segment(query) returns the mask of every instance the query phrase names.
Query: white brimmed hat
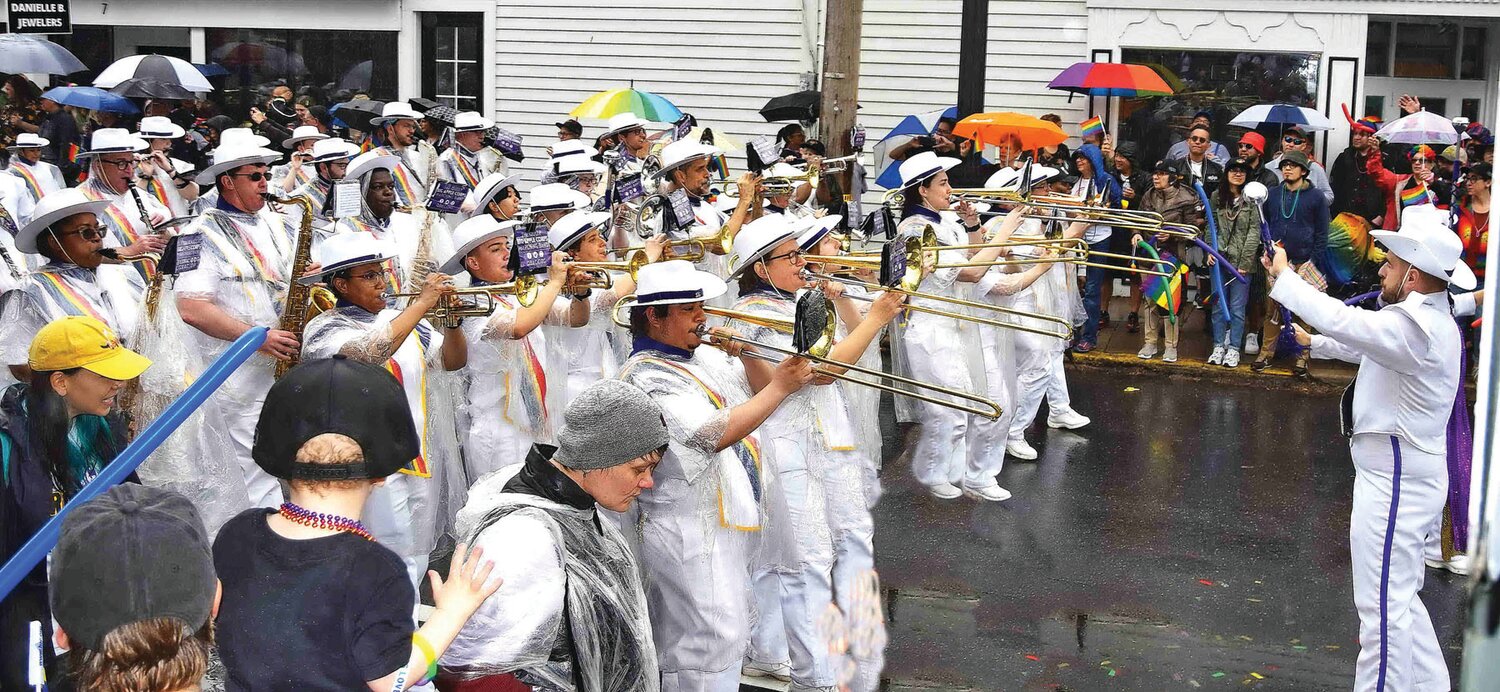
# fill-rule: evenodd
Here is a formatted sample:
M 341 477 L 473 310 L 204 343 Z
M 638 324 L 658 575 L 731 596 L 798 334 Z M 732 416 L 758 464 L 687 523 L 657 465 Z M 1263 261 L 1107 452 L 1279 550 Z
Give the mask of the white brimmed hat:
M 299 142 L 310 140 L 322 140 L 329 139 L 329 135 L 322 133 L 316 126 L 308 125 L 297 126 L 292 132 L 292 136 L 282 141 L 282 146 L 289 149 L 294 148 Z
M 78 157 L 93 156 L 112 153 L 138 152 L 147 149 L 149 145 L 139 137 L 122 128 L 102 128 L 94 132 L 90 140 L 88 150 L 79 152 Z
M 794 177 L 802 175 L 807 171 L 805 171 L 785 162 L 779 161 L 766 168 L 761 173 L 762 177 Z
M 323 163 L 353 158 L 360 154 L 360 146 L 337 137 L 330 137 L 315 142 L 312 149 L 312 158 L 309 163 Z
M 16 141 L 11 144 L 9 148 L 13 149 L 32 148 L 44 147 L 50 144 L 50 140 L 39 136 L 38 134 L 24 132 L 17 135 Z
M 148 116 L 142 118 L 138 126 L 138 135 L 145 139 L 174 139 L 182 137 L 185 133 L 184 129 L 179 126 L 168 118 L 163 116 Z
M 453 128 L 455 132 L 484 131 L 494 126 L 494 122 L 486 118 L 480 113 L 472 111 L 464 111 L 457 114 L 454 118 Z
M 566 210 L 573 211 L 591 206 L 592 202 L 587 195 L 571 188 L 566 183 L 551 183 L 534 187 L 529 194 L 529 210 L 534 213 Z
M 642 307 L 700 302 L 710 300 L 724 294 L 728 290 L 725 282 L 713 274 L 695 269 L 693 264 L 684 260 L 669 260 L 648 264 L 639 271 L 636 284 L 637 301 L 632 305 Z
M 282 157 L 278 152 L 260 147 L 248 146 L 234 144 L 228 145 L 221 145 L 212 151 L 213 164 L 206 167 L 195 176 L 194 180 L 200 184 L 214 183 L 220 174 L 245 165 L 264 164 L 269 165 Z
M 394 170 L 401 160 L 395 155 L 381 153 L 381 150 L 376 149 L 360 154 L 354 158 L 347 167 L 344 180 L 355 180 L 366 174 L 378 169 Z
M 334 234 L 321 242 L 314 253 L 313 259 L 321 265 L 320 274 L 297 278 L 298 282 L 307 285 L 324 281 L 336 272 L 356 266 L 371 263 L 381 263 L 394 259 L 396 255 L 386 253 L 386 247 L 371 234 L 351 232 Z
M 961 163 L 961 159 L 946 157 L 940 157 L 930 151 L 924 151 L 906 159 L 901 163 L 898 169 L 901 179 L 900 187 L 904 188 L 920 183 L 940 172 L 946 171 Z
M 556 161 L 556 176 L 572 176 L 586 174 L 602 175 L 606 167 L 601 163 L 594 161 L 590 158 L 582 155 L 571 155 Z
M 567 140 L 552 145 L 550 152 L 550 159 L 554 162 L 569 156 L 584 155 L 589 158 L 598 155 L 598 150 L 581 140 Z
M 1387 251 L 1406 261 L 1416 268 L 1430 275 L 1446 279 L 1451 286 L 1463 290 L 1471 290 L 1477 286 L 1477 278 L 1462 258 L 1463 248 L 1461 239 L 1445 224 L 1447 214 L 1427 204 L 1432 211 L 1419 211 L 1423 206 L 1414 206 L 1403 212 L 1399 231 L 1371 230 L 1372 237 L 1383 245 Z
M 521 179 L 520 174 L 510 175 L 495 173 L 485 177 L 469 194 L 469 200 L 477 216 L 493 199 L 499 192 L 507 187 L 514 187 Z
M 729 277 L 733 278 L 743 273 L 757 261 L 763 258 L 786 240 L 797 240 L 799 228 L 793 225 L 783 214 L 770 214 L 759 218 L 745 225 L 735 236 L 732 252 L 729 257 Z
M 1016 191 L 1019 187 L 1026 170 L 1009 167 L 1003 167 L 986 180 L 985 188 Z M 1034 186 L 1046 182 L 1059 174 L 1059 170 L 1037 164 L 1030 164 L 1030 185 Z
M 584 237 L 589 231 L 600 228 L 609 221 L 611 215 L 607 212 L 598 212 L 587 210 L 577 210 L 566 215 L 549 227 L 548 234 L 549 242 L 556 251 L 565 251 Z
M 25 253 L 39 253 L 37 238 L 50 226 L 60 220 L 76 214 L 85 213 L 101 214 L 112 203 L 107 200 L 91 200 L 78 188 L 65 188 L 45 195 L 37 202 L 30 221 L 20 229 L 14 240 L 17 249 Z
M 692 140 L 681 140 L 666 145 L 662 150 L 659 174 L 663 175 L 694 160 L 716 156 L 721 152 L 715 147 Z
M 499 221 L 487 214 L 482 214 L 460 223 L 453 232 L 454 252 L 438 269 L 442 273 L 452 275 L 465 271 L 464 260 L 471 251 L 496 237 L 513 237 L 515 227 L 522 225 L 521 221 L 515 220 Z
M 842 215 L 826 215 L 821 217 L 810 217 L 797 224 L 799 248 L 804 252 L 809 252 L 831 232 L 842 220 Z
M 271 143 L 268 138 L 254 133 L 250 128 L 237 127 L 224 129 L 219 136 L 219 146 L 232 145 L 240 145 L 256 147 L 269 147 Z
M 378 126 L 389 124 L 403 119 L 418 120 L 425 116 L 415 111 L 407 101 L 394 101 L 383 104 L 381 115 L 370 120 L 371 125 Z
M 637 128 L 645 128 L 652 123 L 632 113 L 627 112 L 614 115 L 608 119 L 605 130 L 599 137 L 606 137 Z

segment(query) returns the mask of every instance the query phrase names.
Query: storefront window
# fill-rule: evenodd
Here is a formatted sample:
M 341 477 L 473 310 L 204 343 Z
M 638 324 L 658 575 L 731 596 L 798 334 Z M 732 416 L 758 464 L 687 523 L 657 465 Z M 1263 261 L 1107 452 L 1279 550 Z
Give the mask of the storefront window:
M 1365 64 L 1365 75 L 1370 76 L 1389 76 L 1392 26 L 1391 22 L 1371 21 L 1368 25 Z
M 1215 142 L 1226 142 L 1231 136 L 1229 121 L 1242 110 L 1257 104 L 1280 103 L 1317 108 L 1319 57 L 1316 53 L 1279 53 L 1145 49 L 1123 49 L 1121 62 L 1150 65 L 1175 91 L 1173 96 L 1122 100 L 1120 130 L 1122 139 L 1135 140 L 1142 158 L 1136 165 L 1146 165 L 1162 157 L 1173 143 L 1183 138 L 1183 132 L 1196 112 L 1204 109 L 1213 113 Z
M 299 96 L 306 95 L 319 104 L 338 103 L 360 93 L 382 100 L 396 97 L 397 32 L 317 30 L 210 29 L 205 34 L 209 61 L 225 68 L 230 74 L 223 78 L 224 87 L 216 99 L 225 113 L 238 118 L 246 118 L 250 107 L 265 100 L 272 86 L 284 82 Z
M 1455 45 L 1459 38 L 1457 26 L 1450 24 L 1401 23 L 1397 25 L 1393 77 L 1454 79 Z
M 1486 58 L 1485 49 L 1487 37 L 1486 27 L 1465 27 L 1464 32 L 1464 38 L 1459 67 L 1459 78 L 1466 80 L 1480 80 L 1485 78 L 1485 62 Z

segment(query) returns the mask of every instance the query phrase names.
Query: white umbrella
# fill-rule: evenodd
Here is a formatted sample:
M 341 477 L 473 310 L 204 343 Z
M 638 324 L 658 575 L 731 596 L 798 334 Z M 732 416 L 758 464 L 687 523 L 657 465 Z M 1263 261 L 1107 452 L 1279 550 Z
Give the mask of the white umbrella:
M 1306 131 L 1324 131 L 1334 129 L 1334 124 L 1326 117 L 1313 109 L 1285 104 L 1264 104 L 1252 106 L 1241 112 L 1230 121 L 1230 125 L 1254 129 L 1261 124 L 1271 124 L 1280 125 L 1284 129 L 1291 126 L 1296 126 Z
M 18 34 L 0 34 L 0 72 L 9 74 L 24 73 L 41 73 L 57 75 L 65 75 L 85 70 L 86 66 L 62 46 L 40 38 Z
M 1378 138 L 1392 143 L 1417 144 L 1433 143 L 1458 144 L 1459 137 L 1453 122 L 1444 117 L 1427 111 L 1421 110 L 1388 123 L 1375 133 Z
M 95 80 L 94 85 L 106 89 L 114 87 L 124 81 L 134 79 L 144 80 L 165 84 L 176 84 L 191 92 L 205 92 L 214 91 L 213 87 L 198 69 L 189 62 L 178 58 L 154 54 L 130 56 L 120 59 L 103 70 Z

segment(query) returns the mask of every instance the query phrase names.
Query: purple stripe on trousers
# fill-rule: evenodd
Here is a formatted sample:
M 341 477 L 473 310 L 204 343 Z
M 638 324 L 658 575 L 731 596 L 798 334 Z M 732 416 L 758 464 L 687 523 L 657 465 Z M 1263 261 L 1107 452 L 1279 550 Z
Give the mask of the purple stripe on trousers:
M 1391 439 L 1394 461 L 1391 500 L 1383 549 L 1380 583 L 1380 617 L 1381 621 L 1380 644 L 1380 664 L 1376 688 L 1377 692 L 1384 692 L 1388 658 L 1388 593 L 1390 565 L 1393 539 L 1399 505 L 1402 465 L 1399 438 L 1393 435 Z

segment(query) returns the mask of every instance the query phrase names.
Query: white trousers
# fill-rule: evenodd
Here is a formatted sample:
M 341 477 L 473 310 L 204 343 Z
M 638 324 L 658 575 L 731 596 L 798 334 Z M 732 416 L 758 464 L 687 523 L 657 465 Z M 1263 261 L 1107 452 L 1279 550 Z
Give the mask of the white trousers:
M 409 578 L 420 594 L 420 580 L 427 570 L 432 545 L 424 545 L 417 529 L 419 522 L 431 523 L 428 519 L 418 517 L 417 513 L 431 507 L 432 480 L 398 472 L 386 477 L 384 484 L 375 488 L 367 499 L 361 518 L 376 541 L 396 553 L 406 565 Z
M 1357 434 L 1351 442 L 1351 453 L 1356 469 L 1350 537 L 1354 597 L 1360 620 L 1360 652 L 1357 659 L 1354 690 L 1363 691 L 1450 690 L 1449 676 L 1432 622 L 1418 594 L 1426 574 L 1423 559 L 1424 540 L 1435 519 L 1440 516 L 1447 496 L 1447 470 L 1444 456 L 1422 452 L 1394 435 Z
M 465 471 L 470 485 L 485 475 L 497 471 L 518 468 L 523 464 L 535 440 L 530 433 L 507 421 L 496 413 L 485 419 L 471 419 L 463 447 Z
M 986 387 L 985 396 L 1000 405 L 1003 413 L 999 418 L 993 420 L 983 416 L 968 415 L 966 442 L 967 454 L 966 474 L 963 482 L 967 487 L 978 489 L 998 487 L 997 475 L 1003 470 L 1006 442 L 1010 436 L 1011 422 L 1016 414 L 1006 378 L 1015 376 L 1010 374 L 1011 369 L 995 361 L 1002 356 L 996 349 L 987 349 L 984 355 L 986 370 Z
M 643 507 L 641 562 L 645 577 L 646 594 L 662 677 L 662 692 L 738 692 L 741 668 L 748 644 L 750 583 L 745 551 L 746 537 L 733 535 L 729 529 L 712 527 L 712 520 L 694 516 L 663 516 L 653 513 L 654 508 Z
M 968 413 L 926 402 L 918 402 L 920 428 L 911 455 L 914 477 L 928 487 L 946 484 L 958 485 L 968 480 L 973 487 L 981 487 L 984 482 L 981 470 L 967 470 L 967 451 Z M 969 355 L 964 353 L 962 344 L 951 330 L 940 329 L 935 320 L 913 321 L 903 335 L 913 379 L 961 390 L 969 390 L 972 386 L 966 368 Z
M 222 387 L 217 393 L 226 421 L 234 455 L 244 479 L 248 501 L 251 507 L 268 508 L 278 508 L 283 502 L 282 490 L 279 481 L 262 470 L 254 461 L 252 453 L 256 427 L 265 398 L 271 384 L 269 371 L 263 384 L 253 380 L 243 387 Z
M 1039 412 L 1043 396 L 1047 399 L 1049 411 L 1055 415 L 1070 411 L 1070 399 L 1063 364 L 1064 355 L 1053 348 L 1029 349 L 1024 346 L 1026 340 L 1018 338 L 1016 344 L 1018 381 L 1016 389 L 1016 400 L 1010 420 L 1009 440 L 1024 441 L 1024 432 L 1032 423 Z

